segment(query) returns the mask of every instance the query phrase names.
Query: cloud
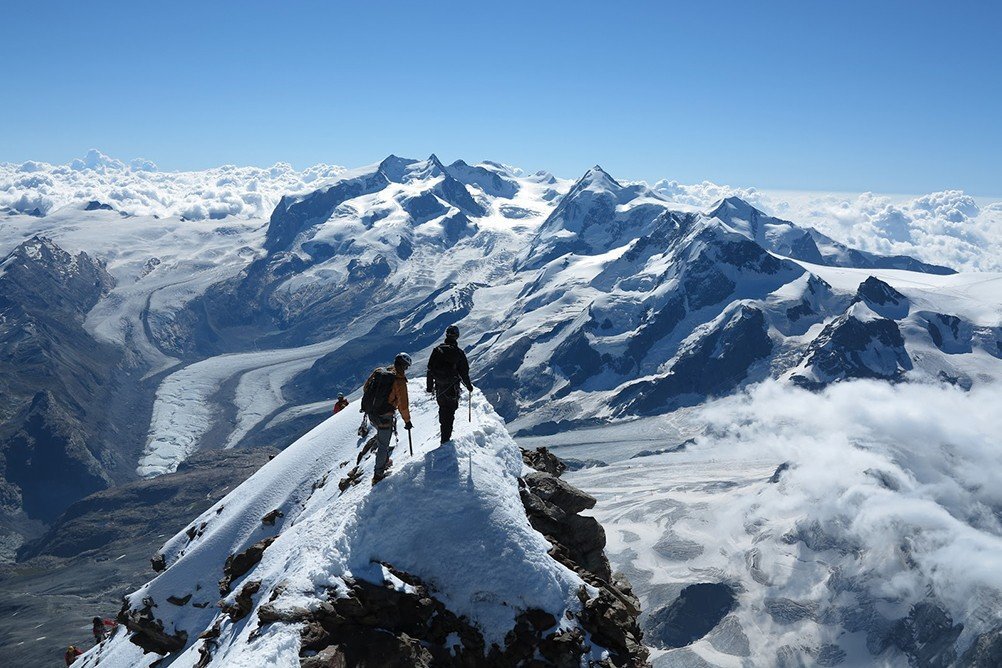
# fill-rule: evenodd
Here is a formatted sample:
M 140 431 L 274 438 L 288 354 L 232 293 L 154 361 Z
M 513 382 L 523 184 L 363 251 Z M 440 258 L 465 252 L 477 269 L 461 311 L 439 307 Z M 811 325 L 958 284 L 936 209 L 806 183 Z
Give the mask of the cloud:
M 769 214 L 806 226 L 813 227 L 839 241 L 864 250 L 885 254 L 907 254 L 928 262 L 948 265 L 959 270 L 1002 271 L 1002 202 L 980 207 L 974 198 L 960 190 L 948 190 L 905 199 L 866 193 L 848 195 L 835 193 L 772 193 L 751 188 L 734 188 L 707 182 L 691 185 L 662 180 L 652 187 L 673 201 L 706 209 L 723 197 L 738 196 Z
M 110 204 L 120 211 L 135 215 L 180 216 L 194 220 L 229 216 L 268 218 L 282 196 L 316 189 L 345 170 L 340 166 L 317 164 L 299 172 L 287 163 L 279 163 L 269 168 L 223 166 L 202 171 L 176 172 L 160 172 L 154 162 L 141 158 L 126 163 L 92 148 L 84 158 L 75 160 L 68 165 L 55 165 L 33 161 L 18 164 L 0 163 L 0 205 L 26 214 L 37 208 L 45 214 L 65 206 L 95 200 Z
M 966 634 L 977 633 L 996 623 L 995 611 L 1002 594 L 1002 455 L 997 436 L 1002 432 L 1002 386 L 985 385 L 966 392 L 950 386 L 915 384 L 891 385 L 870 380 L 837 384 L 817 394 L 769 381 L 738 395 L 708 404 L 700 413 L 711 435 L 700 438 L 699 447 L 740 460 L 790 462 L 778 485 L 767 484 L 733 501 L 722 513 L 759 532 L 753 540 L 775 572 L 789 572 L 791 579 L 781 586 L 790 592 L 823 592 L 821 602 L 837 619 L 837 599 L 830 590 L 832 573 L 851 585 L 850 611 L 858 615 L 868 599 L 891 616 L 906 614 L 910 606 L 931 596 L 967 625 Z M 791 550 L 789 536 L 800 534 L 809 526 L 832 548 L 821 557 Z M 819 569 L 803 567 L 816 558 Z M 783 595 L 773 590 L 762 595 Z

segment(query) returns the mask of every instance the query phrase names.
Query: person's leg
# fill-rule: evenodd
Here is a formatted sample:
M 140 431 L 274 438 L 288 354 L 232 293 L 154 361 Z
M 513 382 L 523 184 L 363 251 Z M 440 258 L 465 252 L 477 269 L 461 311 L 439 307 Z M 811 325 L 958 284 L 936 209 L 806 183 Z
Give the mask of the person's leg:
M 455 414 L 458 408 L 458 397 L 448 394 L 438 396 L 440 428 L 441 430 L 441 442 L 444 443 L 451 439 L 454 424 Z
M 389 456 L 389 451 L 392 434 L 392 420 L 388 420 L 381 416 L 370 416 L 370 421 L 377 430 L 376 437 L 376 454 L 374 472 L 376 476 L 382 476 L 385 472 L 386 467 Z

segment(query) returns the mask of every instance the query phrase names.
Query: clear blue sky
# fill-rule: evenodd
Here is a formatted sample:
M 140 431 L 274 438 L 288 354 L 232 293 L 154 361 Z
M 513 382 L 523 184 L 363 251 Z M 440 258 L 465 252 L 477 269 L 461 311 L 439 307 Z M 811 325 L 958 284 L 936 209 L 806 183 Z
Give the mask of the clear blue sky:
M 443 160 L 487 158 L 574 177 L 596 162 L 622 178 L 715 182 L 766 188 L 853 190 L 911 193 L 958 187 L 979 195 L 1002 195 L 1002 4 L 993 2 L 820 2 L 520 2 L 220 2 L 8 2 L 4 3 L 0 58 L 4 93 L 0 108 L 0 161 L 42 160 L 63 163 L 94 147 L 118 158 L 148 157 L 165 169 L 199 168 L 226 163 L 267 165 L 286 160 L 298 168 L 320 161 L 357 167 L 391 154 L 420 157 L 436 152 Z

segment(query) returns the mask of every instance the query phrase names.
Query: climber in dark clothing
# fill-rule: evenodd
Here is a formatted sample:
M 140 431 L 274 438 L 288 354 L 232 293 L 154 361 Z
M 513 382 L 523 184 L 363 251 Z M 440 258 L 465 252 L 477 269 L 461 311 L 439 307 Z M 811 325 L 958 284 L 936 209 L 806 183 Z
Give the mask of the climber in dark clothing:
M 92 621 L 92 632 L 95 639 L 95 643 L 99 643 L 106 639 L 115 629 L 118 623 L 110 619 L 103 619 L 100 617 L 94 617 Z
M 451 439 L 455 415 L 458 408 L 461 394 L 460 384 L 464 384 L 468 391 L 472 392 L 473 386 L 469 376 L 469 365 L 466 355 L 458 345 L 459 329 L 454 324 L 446 329 L 445 340 L 433 350 L 429 360 L 427 378 L 427 389 L 429 393 L 435 394 L 439 408 L 439 417 L 441 432 L 441 442 L 444 443 Z

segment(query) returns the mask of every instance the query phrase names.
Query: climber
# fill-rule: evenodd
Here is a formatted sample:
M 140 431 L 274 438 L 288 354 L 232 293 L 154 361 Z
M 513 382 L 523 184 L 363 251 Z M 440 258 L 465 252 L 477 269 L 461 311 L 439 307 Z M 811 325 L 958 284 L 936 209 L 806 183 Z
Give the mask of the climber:
M 373 486 L 386 477 L 388 468 L 393 464 L 389 457 L 391 437 L 395 430 L 397 410 L 404 421 L 404 428 L 409 431 L 412 427 L 408 397 L 406 371 L 412 364 L 411 357 L 406 353 L 399 353 L 390 367 L 375 369 L 365 383 L 360 411 L 365 413 L 377 432 L 375 437 L 376 455 L 374 474 L 372 481 Z
M 116 622 L 110 619 L 103 619 L 100 617 L 94 617 L 92 621 L 92 632 L 95 639 L 95 643 L 100 643 L 110 635 L 117 626 Z
M 463 350 L 458 346 L 459 328 L 452 324 L 445 331 L 445 340 L 433 350 L 428 363 L 427 382 L 427 391 L 435 395 L 439 408 L 439 418 L 442 444 L 451 439 L 455 415 L 458 408 L 461 394 L 460 382 L 472 393 L 473 387 L 469 375 L 469 363 Z
M 345 398 L 343 394 L 339 393 L 335 404 L 333 408 L 333 414 L 336 414 L 345 408 L 349 403 Z
M 64 655 L 65 665 L 68 666 L 72 665 L 75 661 L 77 657 L 82 655 L 84 653 L 82 651 L 73 645 L 70 645 L 67 649 Z

